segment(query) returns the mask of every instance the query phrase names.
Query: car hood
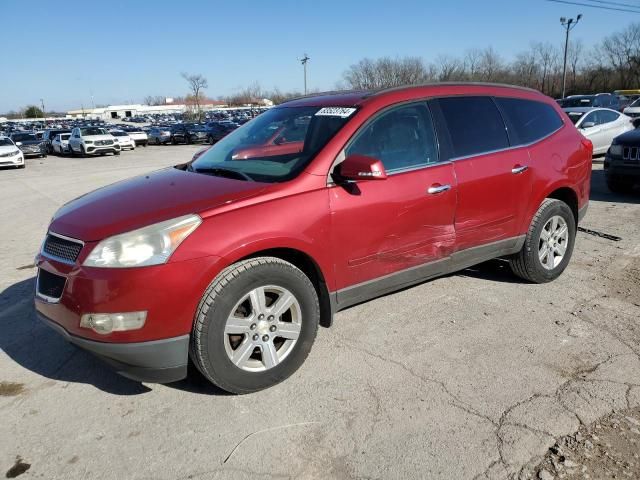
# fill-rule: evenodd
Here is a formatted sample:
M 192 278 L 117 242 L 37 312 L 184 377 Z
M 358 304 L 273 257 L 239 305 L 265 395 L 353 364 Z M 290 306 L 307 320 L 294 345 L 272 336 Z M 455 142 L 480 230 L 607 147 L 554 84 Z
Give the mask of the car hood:
M 635 129 L 622 134 L 615 138 L 614 143 L 619 144 L 625 146 L 640 146 L 640 130 Z
M 268 184 L 230 179 L 185 171 L 175 168 L 169 168 L 122 181 L 86 194 L 66 204 L 58 210 L 49 229 L 53 232 L 85 241 L 97 241 L 111 236 L 184 215 L 202 212 L 220 205 L 229 203 L 258 194 L 266 188 Z
M 17 146 L 9 145 L 7 146 L 0 146 L 0 154 L 4 154 L 13 152 L 17 150 L 19 150 Z
M 86 135 L 82 137 L 85 140 L 95 141 L 98 140 L 113 140 L 114 138 L 112 135 L 108 134 L 104 135 Z

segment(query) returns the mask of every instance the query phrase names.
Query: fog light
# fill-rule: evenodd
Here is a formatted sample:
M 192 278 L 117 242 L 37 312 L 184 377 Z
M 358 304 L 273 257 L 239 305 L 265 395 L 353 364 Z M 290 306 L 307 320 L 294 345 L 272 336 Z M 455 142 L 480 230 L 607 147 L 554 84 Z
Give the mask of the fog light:
M 110 314 L 100 313 L 84 314 L 81 318 L 80 327 L 92 329 L 97 333 L 105 335 L 115 331 L 124 331 L 140 329 L 144 326 L 146 319 L 147 311 L 140 312 L 114 313 Z

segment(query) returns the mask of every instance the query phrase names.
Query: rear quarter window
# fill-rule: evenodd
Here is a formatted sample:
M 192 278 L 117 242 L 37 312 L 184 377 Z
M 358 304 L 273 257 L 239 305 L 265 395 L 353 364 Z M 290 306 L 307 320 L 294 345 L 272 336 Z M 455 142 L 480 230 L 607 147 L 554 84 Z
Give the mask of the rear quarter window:
M 522 99 L 510 98 L 495 98 L 495 100 L 504 114 L 508 129 L 511 143 L 515 146 L 533 143 L 544 138 L 553 133 L 562 127 L 563 123 L 562 119 L 552 106 L 542 102 Z

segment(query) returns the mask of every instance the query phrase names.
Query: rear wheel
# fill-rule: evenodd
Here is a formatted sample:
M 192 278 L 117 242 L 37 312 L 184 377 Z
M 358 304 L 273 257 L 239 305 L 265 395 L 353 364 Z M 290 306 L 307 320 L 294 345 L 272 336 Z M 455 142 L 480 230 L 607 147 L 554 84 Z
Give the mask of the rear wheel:
M 316 336 L 320 314 L 318 298 L 315 288 L 307 276 L 292 264 L 275 257 L 260 257 L 239 262 L 222 271 L 209 286 L 199 305 L 191 337 L 190 356 L 201 373 L 213 383 L 227 391 L 239 394 L 254 392 L 277 384 L 292 375 L 306 359 Z
M 559 200 L 553 199 L 545 199 L 533 218 L 522 249 L 509 260 L 512 271 L 518 276 L 526 280 L 536 283 L 545 283 L 553 280 L 561 274 L 569 263 L 575 243 L 576 223 L 573 213 L 567 204 Z

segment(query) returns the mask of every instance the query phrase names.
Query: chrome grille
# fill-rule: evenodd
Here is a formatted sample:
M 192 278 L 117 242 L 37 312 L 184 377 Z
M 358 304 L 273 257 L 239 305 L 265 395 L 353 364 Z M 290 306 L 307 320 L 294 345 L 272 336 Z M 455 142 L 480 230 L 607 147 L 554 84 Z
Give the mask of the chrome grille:
M 49 233 L 45 241 L 43 248 L 44 253 L 55 258 L 66 262 L 73 263 L 76 261 L 83 247 L 83 243 L 81 242 L 65 238 Z
M 626 162 L 638 162 L 640 159 L 640 148 L 638 147 L 623 147 L 623 160 Z
M 114 142 L 111 140 L 98 140 L 94 143 L 97 145 L 103 146 L 106 145 L 112 145 Z

